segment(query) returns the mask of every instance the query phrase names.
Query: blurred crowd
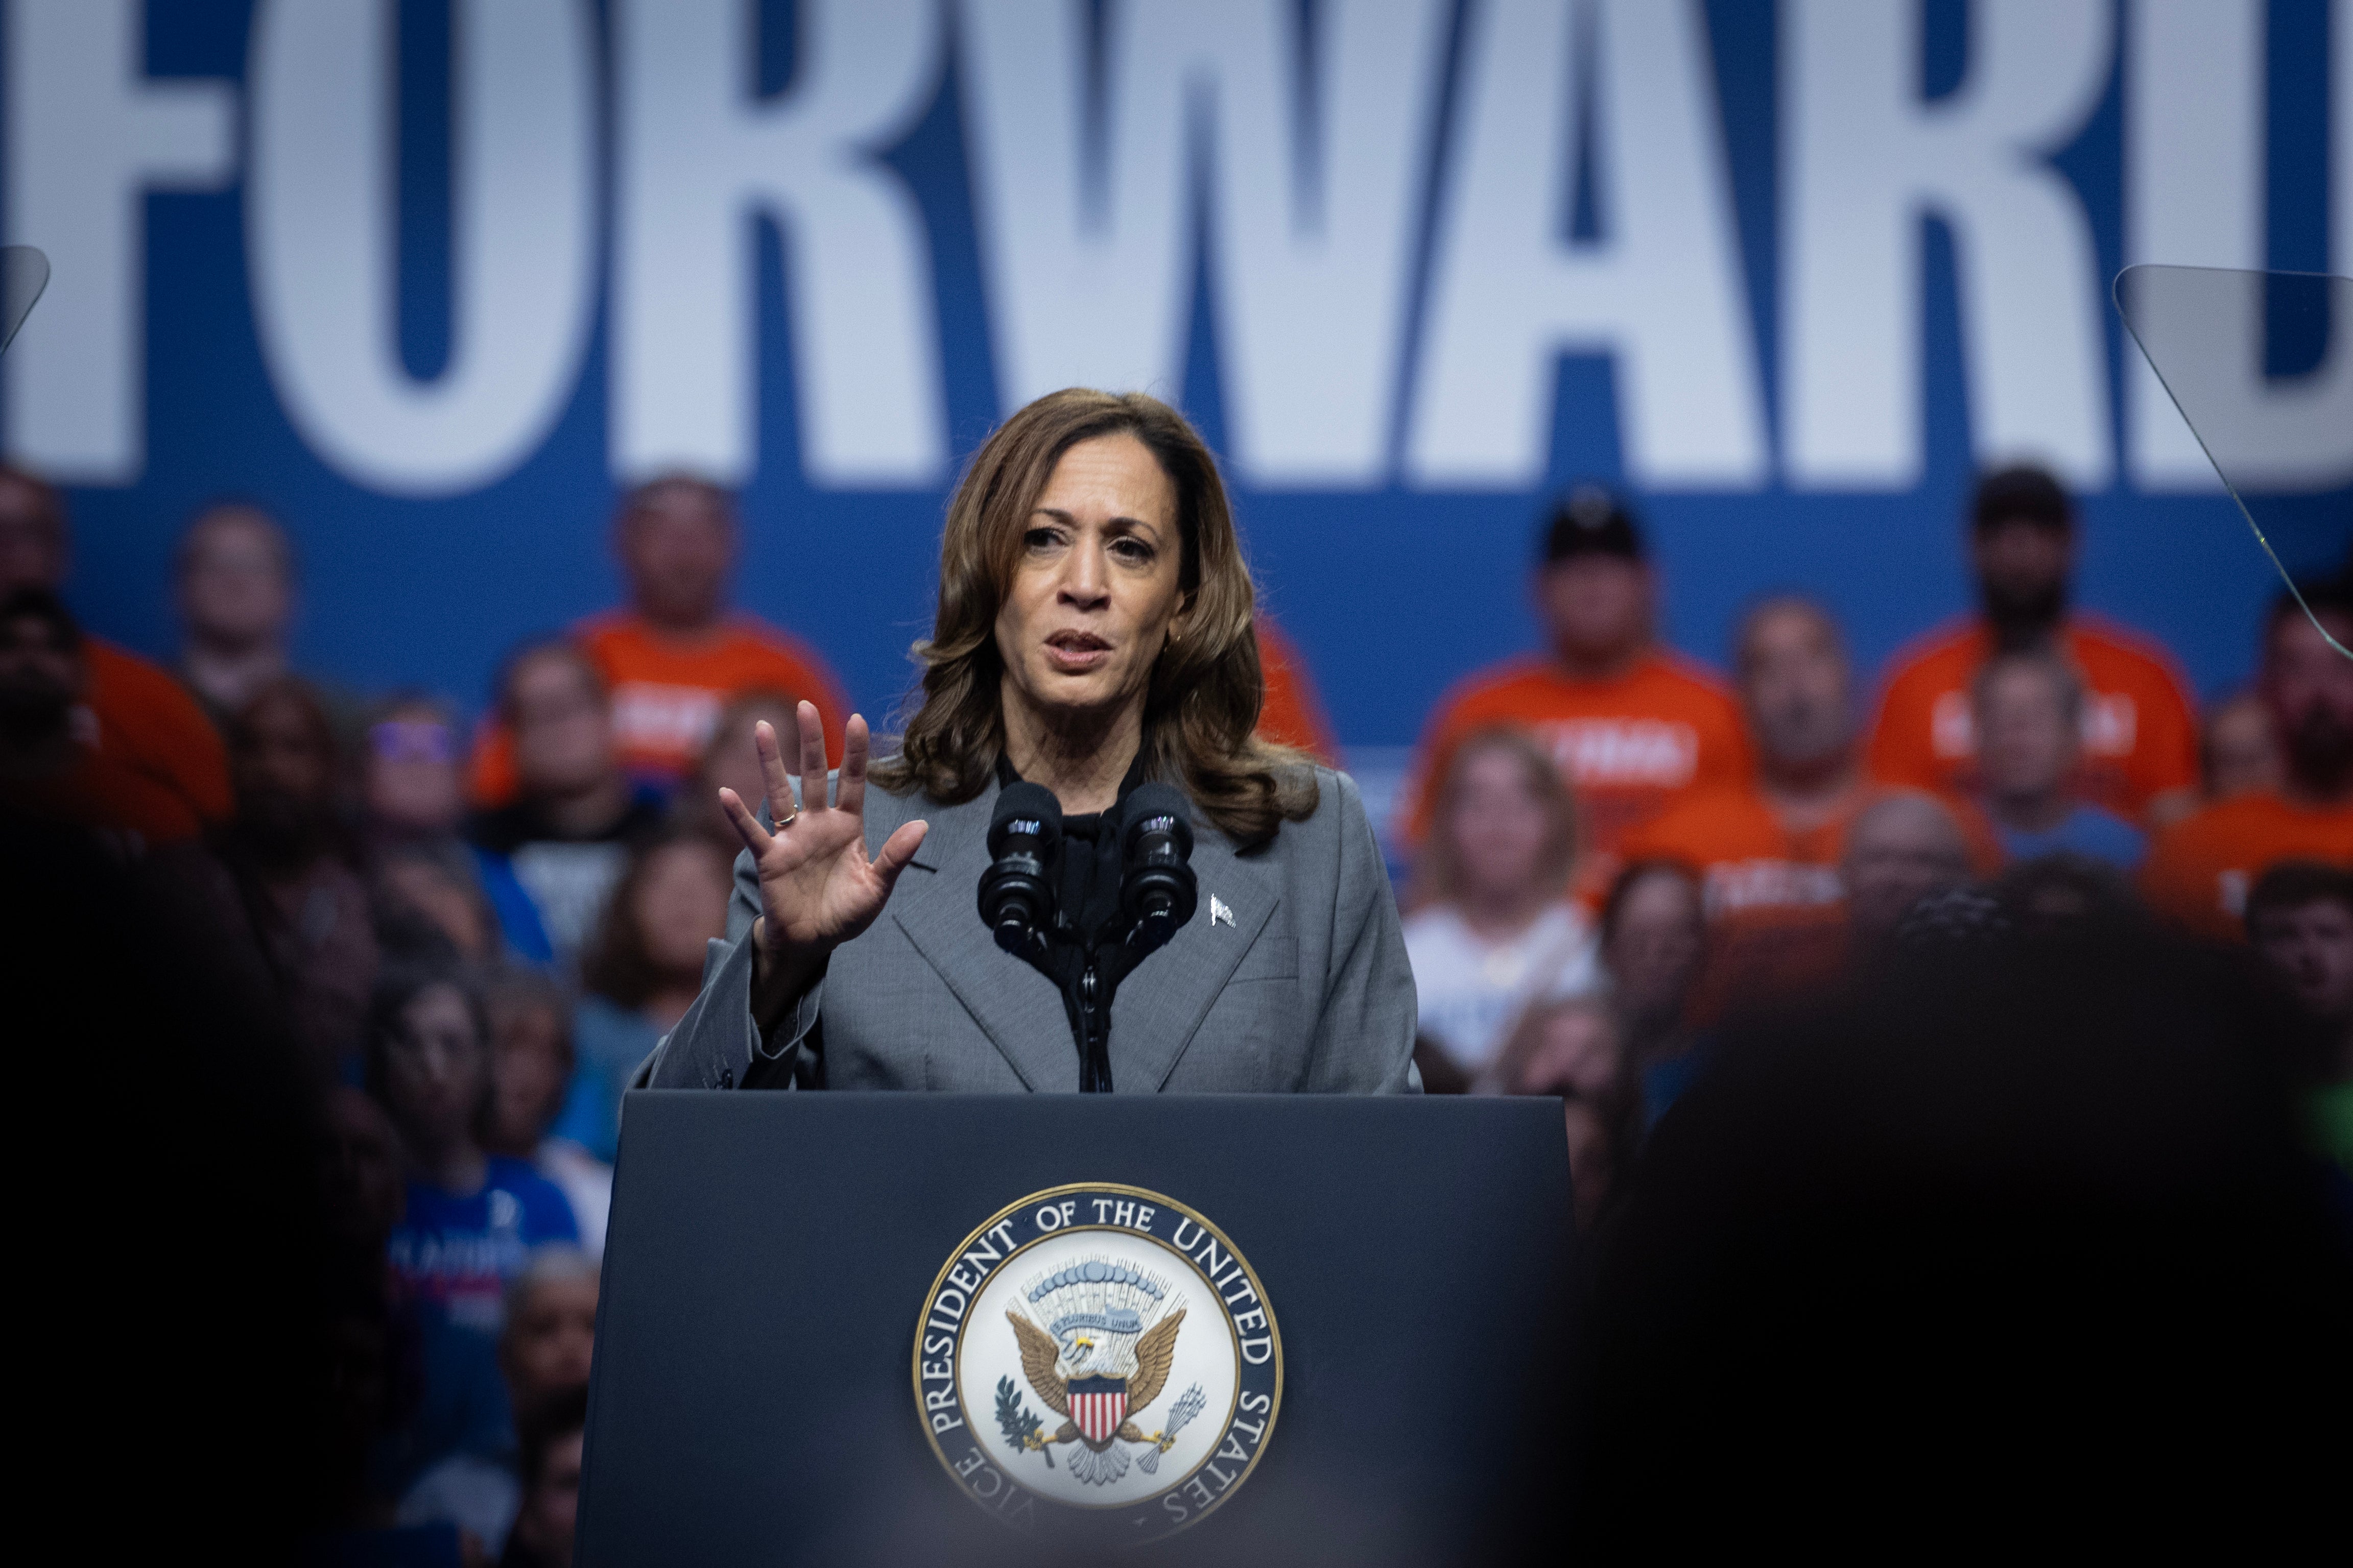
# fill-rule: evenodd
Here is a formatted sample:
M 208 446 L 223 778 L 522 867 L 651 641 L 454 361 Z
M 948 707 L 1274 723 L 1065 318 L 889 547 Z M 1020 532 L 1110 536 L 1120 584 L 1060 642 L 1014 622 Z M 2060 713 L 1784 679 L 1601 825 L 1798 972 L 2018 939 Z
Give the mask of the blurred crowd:
M 311 1531 L 513 1564 L 567 1562 L 599 1277 L 626 1082 L 698 992 L 707 943 L 723 935 L 735 841 L 715 805 L 720 785 L 760 798 L 751 730 L 813 701 L 838 753 L 849 704 L 819 652 L 728 602 L 740 525 L 729 493 L 689 476 L 658 479 L 624 497 L 612 527 L 629 603 L 508 654 L 489 711 L 469 722 L 444 694 L 357 692 L 293 658 L 299 567 L 288 531 L 254 505 L 209 507 L 185 529 L 174 568 L 181 649 L 166 668 L 84 631 L 65 603 L 72 540 L 61 495 L 33 474 L 0 468 L 0 806 L 12 833 L 69 828 L 91 859 L 142 880 L 272 1015 L 311 1118 L 327 1428 Z M 1903 651 L 1867 686 L 1828 609 L 1794 593 L 1758 599 L 1739 621 L 1729 679 L 1658 643 L 1651 549 L 1630 504 L 1599 487 L 1574 489 L 1541 519 L 1530 582 L 1547 646 L 1458 684 L 1430 719 L 1394 827 L 1427 1089 L 1561 1096 L 1580 1225 L 1606 1233 L 1653 1129 L 1772 1020 L 1875 981 L 1918 946 L 2123 939 L 2202 943 L 2294 1019 L 2284 1064 L 2313 1172 L 2353 1211 L 2353 578 L 2310 583 L 2253 627 L 2254 682 L 2202 711 L 2161 646 L 2072 603 L 2078 517 L 2048 474 L 2019 468 L 1982 475 L 1961 510 L 1980 607 Z M 1300 653 L 1263 621 L 1264 732 L 1336 765 L 1341 758 Z
M 2315 1155 L 2353 1170 L 2353 570 L 2283 593 L 2254 628 L 2255 679 L 2202 713 L 2159 643 L 2073 605 L 2079 521 L 2070 498 L 2047 472 L 2014 467 L 1980 476 L 1962 510 L 1979 610 L 1900 649 L 1867 692 L 1832 613 L 1799 593 L 1760 596 L 1734 627 L 1729 680 L 1653 640 L 1655 579 L 1639 521 L 1622 500 L 1595 487 L 1572 490 L 1545 520 L 1532 585 L 1551 647 L 1460 682 L 1430 721 L 1400 815 L 1413 859 L 1402 899 L 1420 1007 L 1419 1063 L 1430 1089 L 1556 1093 L 1567 1100 L 1578 1205 L 1588 1224 L 1600 1220 L 1646 1131 L 1706 1068 L 1723 1039 L 1834 995 L 1883 968 L 1897 942 L 1957 923 L 2026 936 L 2126 930 L 2245 952 L 2306 1012 L 2312 1038 L 2300 1066 Z

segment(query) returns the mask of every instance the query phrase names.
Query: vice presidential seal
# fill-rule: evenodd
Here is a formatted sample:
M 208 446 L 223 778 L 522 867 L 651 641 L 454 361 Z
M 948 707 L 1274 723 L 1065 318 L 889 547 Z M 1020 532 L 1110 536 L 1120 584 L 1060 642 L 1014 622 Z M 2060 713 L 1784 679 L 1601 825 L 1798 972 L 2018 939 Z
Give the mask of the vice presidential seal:
M 986 1510 L 1017 1527 L 1123 1542 L 1147 1542 L 1193 1523 L 1219 1505 L 1250 1474 L 1271 1436 L 1282 1391 L 1281 1337 L 1258 1278 L 1224 1234 L 1197 1211 L 1161 1194 L 1129 1186 L 1083 1183 L 1030 1194 L 984 1221 L 947 1259 L 926 1299 L 913 1359 L 914 1394 L 932 1447 L 957 1485 Z

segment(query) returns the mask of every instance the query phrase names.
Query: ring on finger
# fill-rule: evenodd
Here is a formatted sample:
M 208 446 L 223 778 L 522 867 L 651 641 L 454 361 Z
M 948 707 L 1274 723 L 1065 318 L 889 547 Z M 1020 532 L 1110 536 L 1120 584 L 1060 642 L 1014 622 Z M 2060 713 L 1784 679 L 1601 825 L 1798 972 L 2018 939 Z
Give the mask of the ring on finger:
M 776 830 L 780 831 L 792 824 L 801 813 L 797 805 L 794 805 L 786 815 L 776 821 L 775 826 Z

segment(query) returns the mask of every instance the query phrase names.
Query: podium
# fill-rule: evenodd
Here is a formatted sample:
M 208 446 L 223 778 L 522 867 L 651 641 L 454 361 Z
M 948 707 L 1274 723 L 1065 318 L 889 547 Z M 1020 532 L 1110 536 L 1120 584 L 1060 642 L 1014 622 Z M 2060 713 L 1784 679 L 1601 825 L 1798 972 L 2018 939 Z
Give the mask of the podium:
M 1557 1555 L 1567 1525 L 1577 1380 L 1567 1165 L 1558 1102 L 1542 1100 L 1215 1096 L 918 1096 L 642 1091 L 628 1095 L 604 1272 L 579 1521 L 582 1565 L 1136 1562 L 1427 1563 L 1504 1562 L 1534 1539 Z

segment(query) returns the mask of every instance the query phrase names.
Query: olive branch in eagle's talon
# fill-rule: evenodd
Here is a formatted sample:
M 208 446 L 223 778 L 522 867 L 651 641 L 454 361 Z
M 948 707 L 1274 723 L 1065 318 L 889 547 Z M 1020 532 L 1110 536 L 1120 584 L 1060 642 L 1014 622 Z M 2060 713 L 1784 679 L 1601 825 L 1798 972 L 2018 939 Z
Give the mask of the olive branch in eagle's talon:
M 1037 1450 L 1044 1456 L 1048 1468 L 1052 1468 L 1054 1462 L 1046 1442 L 1037 1435 L 1042 1422 L 1036 1414 L 1027 1409 L 1011 1378 L 1001 1377 L 997 1386 L 996 1414 L 1005 1438 L 1017 1453 Z

